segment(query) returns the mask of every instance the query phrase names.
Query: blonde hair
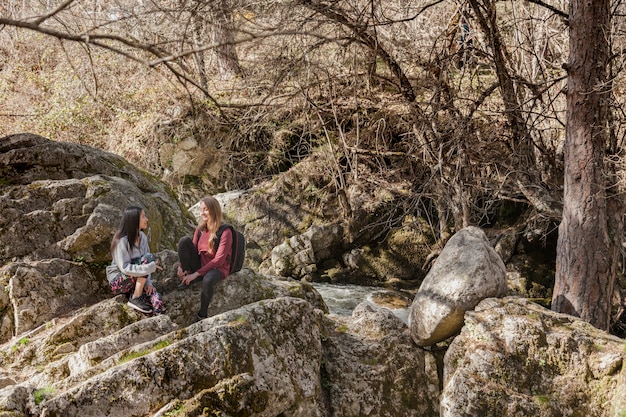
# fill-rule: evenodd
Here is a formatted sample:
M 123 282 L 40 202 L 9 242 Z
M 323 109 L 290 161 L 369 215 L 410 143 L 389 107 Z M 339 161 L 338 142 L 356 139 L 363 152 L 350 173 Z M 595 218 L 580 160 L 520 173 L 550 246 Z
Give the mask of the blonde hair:
M 208 209 L 209 215 L 209 220 L 207 221 L 201 219 L 199 226 L 202 231 L 209 233 L 209 250 L 213 250 L 214 241 L 217 232 L 223 221 L 222 209 L 217 199 L 211 196 L 209 196 L 202 199 L 201 202 Z

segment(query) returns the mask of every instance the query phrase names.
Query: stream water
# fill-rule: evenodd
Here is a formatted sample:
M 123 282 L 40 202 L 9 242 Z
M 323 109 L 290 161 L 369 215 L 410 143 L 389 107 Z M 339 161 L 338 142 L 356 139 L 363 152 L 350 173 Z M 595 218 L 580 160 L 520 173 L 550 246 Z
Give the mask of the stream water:
M 391 311 L 406 324 L 408 320 L 409 309 L 411 300 L 399 294 L 379 288 L 354 285 L 342 285 L 323 283 L 312 283 L 312 285 L 320 294 L 328 307 L 330 314 L 334 314 L 340 316 L 351 316 L 354 309 L 360 303 L 365 301 L 379 307 L 387 308 Z

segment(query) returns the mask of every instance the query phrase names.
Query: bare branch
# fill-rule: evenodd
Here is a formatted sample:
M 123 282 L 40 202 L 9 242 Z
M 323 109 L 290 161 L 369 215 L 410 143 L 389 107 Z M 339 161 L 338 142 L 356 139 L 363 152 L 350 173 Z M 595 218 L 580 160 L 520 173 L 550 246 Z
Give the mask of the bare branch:
M 533 3 L 545 8 L 551 11 L 555 14 L 565 19 L 566 23 L 569 19 L 569 14 L 562 11 L 553 6 L 550 5 L 540 0 L 527 0 L 531 3 Z
M 39 25 L 49 18 L 54 16 L 62 11 L 71 5 L 75 0 L 67 0 L 58 7 L 57 8 L 50 12 L 38 18 L 33 22 L 35 25 Z

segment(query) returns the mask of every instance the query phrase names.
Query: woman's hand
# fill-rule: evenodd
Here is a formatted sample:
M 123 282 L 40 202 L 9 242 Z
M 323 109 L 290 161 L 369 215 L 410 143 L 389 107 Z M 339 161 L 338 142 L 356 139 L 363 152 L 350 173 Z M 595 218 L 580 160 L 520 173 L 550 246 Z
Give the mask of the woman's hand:
M 187 271 L 185 271 L 183 270 L 181 265 L 179 263 L 177 270 L 177 276 L 182 280 L 185 276 Z
M 155 293 L 156 292 L 156 288 L 152 285 L 145 285 L 144 290 L 145 293 L 149 295 L 151 295 Z
M 182 282 L 187 285 L 190 285 L 192 281 L 193 281 L 199 277 L 199 273 L 195 272 L 194 273 L 186 275 L 185 274 L 181 280 Z

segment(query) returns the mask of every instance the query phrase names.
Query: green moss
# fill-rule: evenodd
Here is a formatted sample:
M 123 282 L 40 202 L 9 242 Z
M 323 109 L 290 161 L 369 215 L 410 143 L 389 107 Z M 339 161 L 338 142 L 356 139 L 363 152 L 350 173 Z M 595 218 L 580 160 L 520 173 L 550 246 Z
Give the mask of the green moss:
M 135 311 L 125 305 L 123 309 L 122 307 L 119 311 L 118 321 L 122 327 L 124 327 L 133 323 L 137 321 L 135 317 L 136 316 L 132 316 L 128 313 L 131 311 Z
M 185 408 L 183 403 L 177 403 L 172 410 L 168 411 L 169 412 L 164 413 L 164 417 L 171 417 L 179 415 L 185 412 Z
M 379 362 L 377 358 L 367 358 L 362 361 L 363 364 L 371 366 L 374 366 L 379 364 Z
M 300 286 L 292 286 L 288 288 L 288 290 L 289 296 L 297 298 L 303 298 L 302 289 Z
M 164 348 L 170 345 L 172 341 L 168 339 L 161 341 L 149 348 L 144 350 L 135 352 L 131 352 L 124 356 L 119 360 L 118 364 L 122 364 L 130 361 L 139 357 L 144 356 L 153 352 Z
M 23 346 L 29 345 L 30 341 L 28 338 L 20 338 L 14 346 L 13 344 L 12 351 L 14 352 L 21 348 Z
M 344 333 L 347 332 L 348 328 L 347 325 L 343 324 L 339 326 L 335 328 L 335 330 L 340 333 Z
M 54 395 L 55 391 L 54 388 L 49 387 L 45 387 L 37 390 L 34 393 L 34 397 L 35 403 L 37 406 L 39 405 L 47 398 Z

